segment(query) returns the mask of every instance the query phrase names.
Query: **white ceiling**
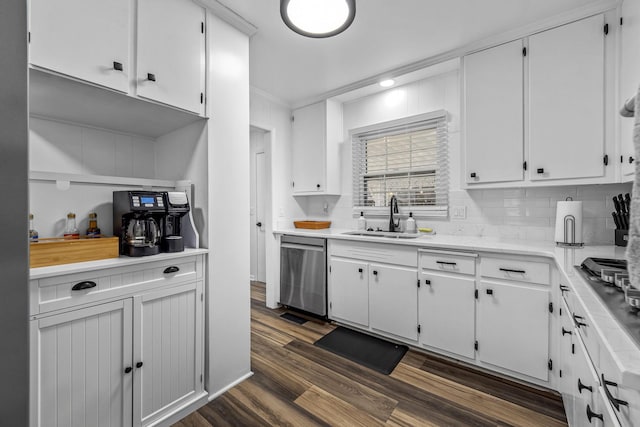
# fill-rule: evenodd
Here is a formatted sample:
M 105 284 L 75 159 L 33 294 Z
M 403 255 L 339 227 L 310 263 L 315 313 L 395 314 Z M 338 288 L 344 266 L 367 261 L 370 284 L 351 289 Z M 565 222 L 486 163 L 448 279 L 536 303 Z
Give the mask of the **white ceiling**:
M 301 36 L 288 29 L 281 20 L 279 12 L 279 0 L 217 0 L 259 29 L 250 42 L 250 82 L 252 86 L 268 93 L 294 106 L 344 88 L 351 87 L 353 83 L 373 79 L 392 71 L 445 53 L 480 40 L 531 24 L 588 4 L 602 2 L 597 0 L 358 0 L 354 24 L 342 34 L 329 39 L 314 39 Z

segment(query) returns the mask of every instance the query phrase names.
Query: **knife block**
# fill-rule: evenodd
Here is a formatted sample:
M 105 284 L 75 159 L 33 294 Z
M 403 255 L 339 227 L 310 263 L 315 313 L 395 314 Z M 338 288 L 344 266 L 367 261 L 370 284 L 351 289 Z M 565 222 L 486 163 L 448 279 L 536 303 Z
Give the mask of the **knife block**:
M 616 229 L 615 232 L 615 245 L 618 246 L 626 247 L 628 242 L 628 229 Z

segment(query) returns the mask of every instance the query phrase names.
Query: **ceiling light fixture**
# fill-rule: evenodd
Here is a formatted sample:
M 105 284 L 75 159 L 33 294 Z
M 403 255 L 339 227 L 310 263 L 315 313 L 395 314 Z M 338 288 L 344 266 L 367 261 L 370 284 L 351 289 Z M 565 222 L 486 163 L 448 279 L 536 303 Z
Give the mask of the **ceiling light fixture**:
M 394 85 L 395 83 L 396 82 L 392 79 L 390 79 L 380 80 L 379 85 L 382 87 L 390 87 Z
M 324 38 L 336 35 L 347 29 L 351 24 L 355 17 L 355 0 L 280 0 L 280 10 L 281 16 L 285 24 L 295 32 L 304 36 L 315 38 Z

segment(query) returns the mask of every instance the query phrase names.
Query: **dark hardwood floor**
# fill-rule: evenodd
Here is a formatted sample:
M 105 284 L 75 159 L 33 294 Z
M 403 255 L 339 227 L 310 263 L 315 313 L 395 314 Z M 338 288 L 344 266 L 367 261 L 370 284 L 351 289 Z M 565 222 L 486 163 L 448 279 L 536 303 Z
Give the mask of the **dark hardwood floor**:
M 173 427 L 248 426 L 274 425 L 281 426 L 380 426 L 567 426 L 560 395 L 538 390 L 410 349 L 390 376 L 383 375 L 314 346 L 315 341 L 332 330 L 334 326 L 316 321 L 309 321 L 301 325 L 279 318 L 284 310 L 271 310 L 265 307 L 265 285 L 254 281 L 251 285 L 252 350 L 252 377 L 177 423 Z

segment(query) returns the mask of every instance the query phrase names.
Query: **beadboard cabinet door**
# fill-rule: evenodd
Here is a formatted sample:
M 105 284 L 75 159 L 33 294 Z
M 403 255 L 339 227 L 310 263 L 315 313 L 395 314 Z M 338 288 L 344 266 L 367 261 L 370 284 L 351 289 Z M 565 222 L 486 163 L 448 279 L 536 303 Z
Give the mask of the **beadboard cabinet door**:
M 30 27 L 29 59 L 31 64 L 63 74 L 123 92 L 127 92 L 129 87 L 130 66 L 129 61 L 131 1 L 127 0 L 31 0 L 29 9 Z
M 530 177 L 532 181 L 541 180 L 604 177 L 605 134 L 604 130 L 605 112 L 605 75 L 605 52 L 604 15 L 598 15 L 533 35 L 529 37 L 529 83 L 528 87 L 529 105 L 529 141 Z
M 133 412 L 134 426 L 145 426 L 155 422 L 164 415 L 174 411 L 204 392 L 203 377 L 204 372 L 202 356 L 203 340 L 202 319 L 203 313 L 202 282 L 194 282 L 189 284 L 143 295 L 134 297 L 134 345 L 133 354 L 134 376 Z
M 31 323 L 31 426 L 75 427 L 94 426 L 132 426 L 132 394 L 133 374 L 131 369 L 132 339 L 132 299 L 127 299 L 30 321 Z
M 137 94 L 142 97 L 204 115 L 205 41 L 204 25 L 205 15 L 204 9 L 190 0 L 138 0 L 137 31 Z
M 497 182 L 522 181 L 524 176 L 523 163 L 524 159 L 523 122 L 523 43 L 521 39 L 479 52 L 464 57 L 465 147 L 465 181 L 470 184 Z

